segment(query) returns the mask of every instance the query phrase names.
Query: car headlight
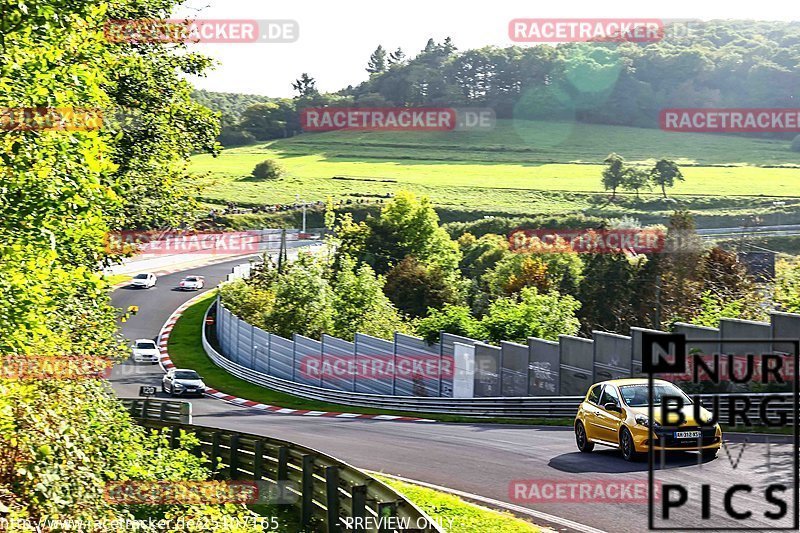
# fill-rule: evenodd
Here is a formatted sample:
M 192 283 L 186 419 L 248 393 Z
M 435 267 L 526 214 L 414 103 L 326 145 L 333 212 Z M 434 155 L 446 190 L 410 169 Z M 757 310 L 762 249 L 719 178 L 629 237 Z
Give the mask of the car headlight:
M 639 425 L 647 427 L 651 426 L 650 425 L 650 420 L 648 416 L 643 414 L 639 414 L 635 416 L 635 422 Z M 656 420 L 653 424 L 653 428 L 658 428 L 662 426 Z
M 175 388 L 180 389 L 184 388 L 184 385 L 180 383 L 175 383 L 174 386 Z

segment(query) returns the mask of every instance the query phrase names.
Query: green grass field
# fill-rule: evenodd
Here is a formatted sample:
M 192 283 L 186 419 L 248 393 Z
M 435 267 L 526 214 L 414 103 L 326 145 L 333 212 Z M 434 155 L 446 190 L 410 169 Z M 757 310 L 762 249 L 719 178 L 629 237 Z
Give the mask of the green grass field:
M 668 192 L 682 207 L 732 217 L 772 212 L 774 196 L 785 200 L 784 211 L 797 207 L 792 199 L 800 190 L 800 158 L 788 149 L 788 142 L 705 134 L 689 134 L 625 127 L 523 121 L 500 121 L 493 132 L 333 132 L 301 135 L 290 139 L 226 150 L 217 158 L 202 154 L 192 159 L 192 171 L 206 173 L 203 200 L 214 203 L 270 204 L 295 202 L 296 194 L 307 200 L 379 198 L 403 188 L 428 195 L 440 209 L 495 214 L 548 214 L 581 212 L 603 216 L 649 213 L 662 216 L 676 207 L 676 203 L 659 200 L 660 190 L 643 191 L 640 201 L 631 194 L 623 194 L 621 201 L 610 204 L 601 184 L 602 161 L 609 152 L 616 152 L 635 164 L 651 165 L 656 158 L 667 157 L 681 161 L 686 179 Z M 277 181 L 257 182 L 247 178 L 255 164 L 267 158 L 278 160 L 287 169 L 287 175 Z

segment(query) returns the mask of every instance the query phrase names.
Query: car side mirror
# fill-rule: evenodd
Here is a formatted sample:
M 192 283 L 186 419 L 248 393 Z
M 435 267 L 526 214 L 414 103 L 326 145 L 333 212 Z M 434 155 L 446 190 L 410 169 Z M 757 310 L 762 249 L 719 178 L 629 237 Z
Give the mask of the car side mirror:
M 614 411 L 621 412 L 621 409 L 619 405 L 615 402 L 609 402 L 603 405 L 604 409 L 608 411 Z

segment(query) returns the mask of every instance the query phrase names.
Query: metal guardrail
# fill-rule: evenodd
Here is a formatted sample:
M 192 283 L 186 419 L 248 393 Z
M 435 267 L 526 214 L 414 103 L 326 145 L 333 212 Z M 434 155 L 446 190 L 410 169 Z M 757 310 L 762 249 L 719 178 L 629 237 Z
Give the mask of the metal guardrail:
M 416 532 L 433 533 L 445 533 L 441 526 L 411 502 L 383 482 L 350 465 L 316 450 L 283 440 L 245 433 L 193 425 L 176 420 L 191 410 L 188 402 L 175 402 L 147 399 L 123 399 L 123 404 L 142 426 L 156 430 L 170 428 L 170 446 L 177 446 L 181 431 L 193 434 L 200 441 L 193 453 L 207 455 L 212 460 L 212 467 L 222 479 L 258 481 L 294 497 L 299 508 L 302 525 L 314 528 L 316 524 L 321 524 L 327 533 L 337 533 L 346 529 L 347 519 L 359 519 L 366 526 L 357 530 L 382 533 Z
M 168 422 L 175 422 L 187 424 L 192 424 L 192 414 L 191 403 L 183 401 L 173 401 L 157 400 L 146 398 L 119 398 L 132 417 L 143 419 L 153 419 Z
M 453 398 L 380 395 L 340 391 L 303 384 L 274 377 L 249 369 L 229 360 L 217 351 L 208 340 L 206 327 L 202 327 L 202 338 L 203 347 L 211 360 L 217 365 L 236 377 L 257 385 L 303 398 L 350 406 L 383 409 L 401 413 L 453 415 L 489 419 L 574 418 L 584 396 L 512 397 Z M 727 416 L 729 394 L 701 395 L 702 404 L 710 407 L 714 396 L 719 397 L 721 414 Z M 747 413 L 754 420 L 758 420 L 761 394 L 749 394 L 752 404 Z M 793 410 L 790 405 L 770 407 L 770 413 L 784 412 L 790 421 Z M 780 393 L 781 398 L 792 399 L 792 393 Z M 213 305 L 206 310 L 207 317 Z

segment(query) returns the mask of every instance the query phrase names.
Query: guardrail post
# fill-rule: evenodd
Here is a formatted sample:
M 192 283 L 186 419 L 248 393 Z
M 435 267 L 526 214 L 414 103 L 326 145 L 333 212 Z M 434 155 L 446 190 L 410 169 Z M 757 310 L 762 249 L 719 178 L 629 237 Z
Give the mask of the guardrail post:
M 142 402 L 141 411 L 141 418 L 145 419 L 148 418 L 147 415 L 147 409 L 149 405 L 150 400 L 145 398 Z
M 395 332 L 393 338 L 394 338 L 393 355 L 392 378 L 392 395 L 396 397 L 396 377 L 397 371 L 396 373 L 397 363 L 397 332 Z
M 388 518 L 397 516 L 397 502 L 383 502 L 378 504 L 379 533 L 388 533 L 393 530 L 387 526 L 395 521 L 392 520 L 385 520 L 384 517 Z
M 353 387 L 352 391 L 356 393 L 357 387 L 358 363 L 358 335 L 355 335 L 353 345 L 353 357 L 354 363 L 353 368 L 355 369 L 353 377 Z
M 172 426 L 170 432 L 169 442 L 172 449 L 177 449 L 179 445 L 179 436 L 180 428 L 177 426 Z
M 366 518 L 367 485 L 354 485 L 351 489 L 351 513 L 354 518 Z
M 254 370 L 256 369 L 255 363 L 257 346 L 256 348 L 255 343 L 255 331 L 256 327 L 251 324 L 250 347 L 251 345 L 251 369 Z
M 219 451 L 220 445 L 220 435 L 218 431 L 214 431 L 212 434 L 212 441 L 211 460 L 212 470 L 216 471 L 220 461 Z
M 230 453 L 229 466 L 229 477 L 233 480 L 238 479 L 238 464 L 239 442 L 240 438 L 238 434 L 232 434 L 230 437 L 230 442 L 229 449 Z
M 163 421 L 167 419 L 166 418 L 167 412 L 166 414 L 167 403 L 165 402 L 160 402 L 159 416 L 159 420 Z
M 442 398 L 443 386 L 443 380 L 442 371 L 444 359 L 444 348 L 443 335 L 444 331 L 440 330 L 439 343 L 439 355 L 438 378 L 439 376 L 438 385 L 438 397 Z
M 260 480 L 263 475 L 263 465 L 264 443 L 262 440 L 258 440 L 255 442 L 254 457 L 254 463 L 253 472 L 255 480 Z
M 340 531 L 339 522 L 340 507 L 339 494 L 339 474 L 337 466 L 329 466 L 325 468 L 326 490 L 327 524 L 327 529 L 328 533 L 337 533 Z
M 314 459 L 313 455 L 307 454 L 302 455 L 302 488 L 301 525 L 306 526 L 310 524 L 313 513 L 314 480 L 313 477 Z
M 284 446 L 283 446 L 278 449 L 278 456 L 277 479 L 279 481 L 284 481 L 288 480 L 288 468 L 289 448 Z
M 180 405 L 180 423 L 187 424 L 192 424 L 192 418 L 191 403 L 187 402 L 182 402 Z

